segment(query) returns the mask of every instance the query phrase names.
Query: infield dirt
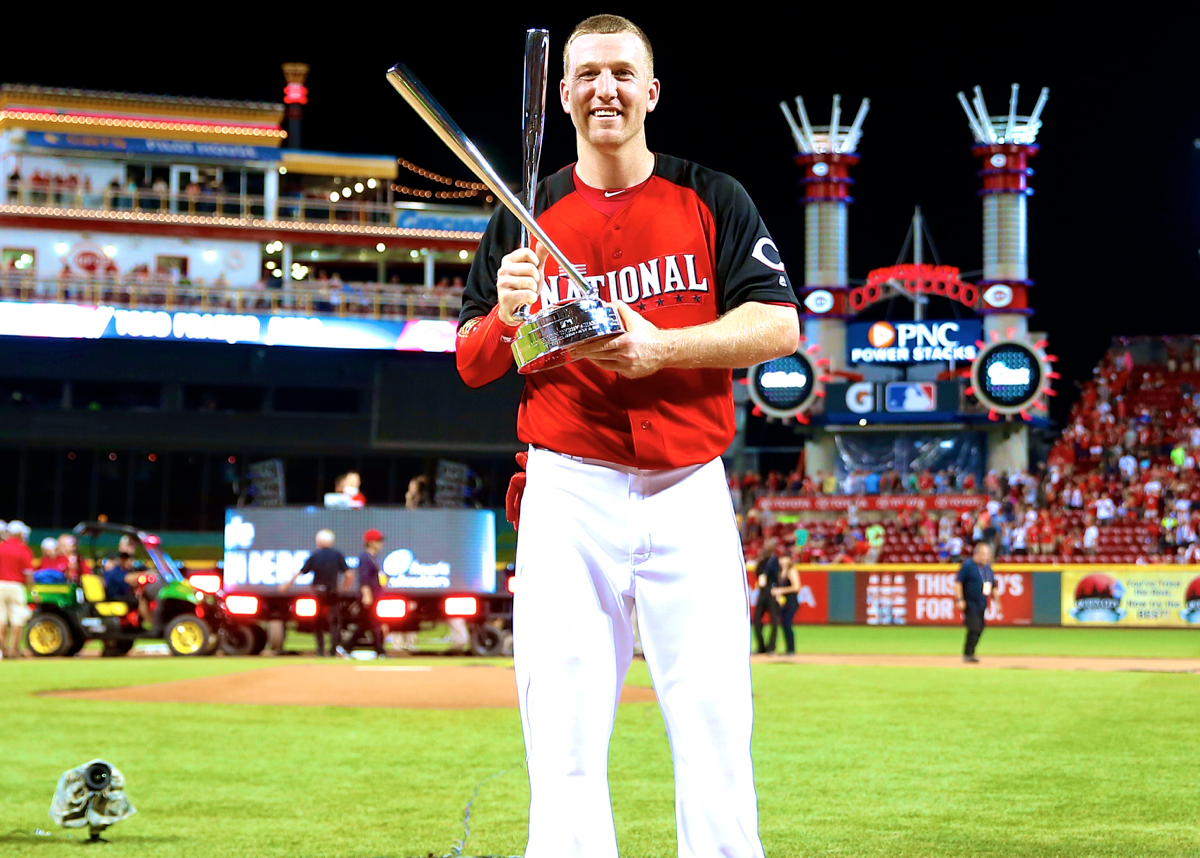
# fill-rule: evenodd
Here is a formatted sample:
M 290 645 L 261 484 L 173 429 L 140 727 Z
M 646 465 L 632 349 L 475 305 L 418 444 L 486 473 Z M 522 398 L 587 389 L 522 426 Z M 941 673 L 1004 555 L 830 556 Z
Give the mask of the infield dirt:
M 88 690 L 61 690 L 44 693 L 48 696 L 111 701 L 404 708 L 409 709 L 450 709 L 517 708 L 518 701 L 513 669 L 487 664 L 458 666 L 360 665 L 342 663 L 290 665 L 249 670 L 230 674 L 152 684 Z M 620 702 L 651 702 L 656 699 L 651 688 L 624 686 Z

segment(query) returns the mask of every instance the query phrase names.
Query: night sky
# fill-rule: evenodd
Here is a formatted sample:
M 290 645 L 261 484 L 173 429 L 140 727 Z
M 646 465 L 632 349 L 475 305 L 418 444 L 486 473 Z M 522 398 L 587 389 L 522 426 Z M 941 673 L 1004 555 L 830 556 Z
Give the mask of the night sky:
M 506 12 L 473 17 L 462 4 L 438 4 L 427 13 L 410 4 L 354 5 L 349 13 L 289 22 L 286 10 L 252 20 L 230 7 L 187 28 L 132 25 L 119 37 L 59 32 L 46 40 L 6 38 L 0 57 L 0 81 L 247 100 L 281 101 L 281 62 L 300 60 L 312 65 L 303 136 L 304 149 L 393 154 L 455 178 L 472 178 L 388 85 L 383 74 L 394 61 L 409 64 L 508 180 L 519 180 L 522 51 L 525 28 L 538 25 L 552 31 L 551 86 L 562 75 L 557 57 L 573 24 L 600 10 L 626 14 L 646 30 L 654 46 L 663 99 L 647 125 L 650 146 L 731 174 L 745 185 L 774 235 L 796 284 L 803 282 L 803 219 L 791 138 L 777 103 L 803 94 L 815 125 L 828 123 L 831 93 L 843 95 L 843 123 L 849 124 L 863 95 L 870 97 L 850 218 L 850 277 L 895 262 L 915 204 L 921 205 L 942 261 L 970 272 L 981 268 L 981 208 L 970 131 L 954 93 L 981 84 L 992 114 L 1005 112 L 1010 83 L 1022 84 L 1020 113 L 1029 113 L 1041 86 L 1050 86 L 1029 210 L 1033 329 L 1047 332 L 1065 381 L 1085 377 L 1115 334 L 1200 333 L 1200 150 L 1200 78 L 1185 22 L 1144 24 L 1133 13 L 1098 22 L 1099 6 L 1078 21 L 1038 14 L 1026 5 L 994 5 L 973 19 L 971 6 L 946 14 L 877 16 L 871 4 L 801 5 L 783 15 L 762 4 L 730 4 L 725 18 L 679 19 L 690 4 L 670 4 L 671 14 L 634 8 L 590 9 L 561 3 L 542 11 L 529 4 L 509 4 Z M 574 159 L 573 128 L 555 103 L 548 116 L 542 175 Z M 9 20 L 9 34 L 54 31 Z M 400 182 L 435 187 L 402 169 Z

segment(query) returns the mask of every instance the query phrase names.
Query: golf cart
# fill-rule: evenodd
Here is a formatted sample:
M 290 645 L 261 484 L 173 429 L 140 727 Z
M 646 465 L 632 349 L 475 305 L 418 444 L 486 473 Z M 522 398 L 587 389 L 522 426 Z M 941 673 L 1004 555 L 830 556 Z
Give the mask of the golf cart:
M 75 656 L 90 639 L 103 641 L 105 656 L 127 655 L 139 639 L 163 640 L 173 655 L 210 655 L 216 650 L 226 621 L 224 607 L 217 596 L 199 591 L 188 583 L 174 560 L 162 550 L 158 537 L 130 526 L 100 522 L 82 522 L 72 530 L 79 542 L 79 554 L 90 565 L 87 573 L 61 583 L 35 583 L 31 592 L 32 615 L 27 627 L 26 644 L 35 656 Z M 106 563 L 113 563 L 121 553 L 132 556 L 131 573 L 137 573 L 132 593 L 110 599 L 102 575 Z

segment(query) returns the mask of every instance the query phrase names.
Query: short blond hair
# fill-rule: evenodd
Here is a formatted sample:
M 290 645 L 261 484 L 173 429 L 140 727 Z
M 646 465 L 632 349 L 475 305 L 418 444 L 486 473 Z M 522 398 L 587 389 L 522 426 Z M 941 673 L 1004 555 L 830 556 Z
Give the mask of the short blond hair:
M 564 79 L 569 78 L 569 51 L 572 44 L 578 37 L 586 35 L 602 35 L 630 33 L 639 38 L 643 45 L 646 57 L 648 74 L 652 80 L 654 76 L 654 62 L 652 46 L 646 34 L 630 20 L 621 16 L 608 14 L 590 16 L 576 26 L 567 40 L 563 51 Z

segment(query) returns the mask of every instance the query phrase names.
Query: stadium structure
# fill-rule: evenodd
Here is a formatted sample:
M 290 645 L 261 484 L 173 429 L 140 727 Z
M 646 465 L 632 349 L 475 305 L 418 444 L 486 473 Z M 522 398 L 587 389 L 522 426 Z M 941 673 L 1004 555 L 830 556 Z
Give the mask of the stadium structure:
M 350 154 L 299 149 L 306 65 L 288 63 L 283 103 L 264 103 L 3 84 L 0 93 L 0 302 L 0 408 L 0 471 L 11 477 L 0 491 L 7 514 L 59 528 L 99 515 L 165 529 L 219 530 L 226 506 L 245 499 L 249 463 L 281 457 L 290 501 L 317 503 L 341 471 L 360 470 L 372 501 L 402 503 L 409 478 L 425 471 L 427 453 L 483 456 L 472 464 L 485 472 L 492 458 L 515 447 L 511 429 L 516 388 L 498 385 L 471 400 L 489 420 L 469 420 L 472 409 L 446 390 L 465 390 L 454 371 L 452 353 L 462 285 L 490 211 L 481 184 L 438 175 L 394 155 Z

